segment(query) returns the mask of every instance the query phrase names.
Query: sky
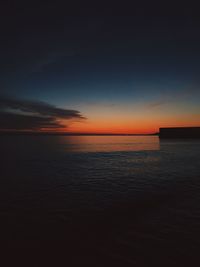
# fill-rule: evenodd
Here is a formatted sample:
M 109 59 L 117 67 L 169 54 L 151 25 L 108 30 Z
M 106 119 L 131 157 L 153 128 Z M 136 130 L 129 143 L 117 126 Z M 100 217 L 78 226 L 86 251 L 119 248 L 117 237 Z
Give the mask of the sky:
M 1 35 L 0 50 L 0 131 L 51 131 L 77 133 L 158 133 L 159 127 L 200 126 L 200 81 L 199 77 L 200 63 L 200 20 L 197 7 L 187 3 L 173 1 L 173 5 L 165 4 L 160 5 L 151 1 L 135 2 L 131 4 L 112 2 L 105 5 L 101 2 L 87 5 L 84 1 L 67 4 L 68 1 L 2 1 L 0 10 L 0 31 Z

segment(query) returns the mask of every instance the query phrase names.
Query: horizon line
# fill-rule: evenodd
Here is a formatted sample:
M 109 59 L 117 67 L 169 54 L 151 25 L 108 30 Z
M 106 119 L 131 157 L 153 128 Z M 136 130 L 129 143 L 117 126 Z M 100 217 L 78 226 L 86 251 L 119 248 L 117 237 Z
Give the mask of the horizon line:
M 152 133 L 109 133 L 111 132 L 105 133 L 96 133 L 90 132 L 86 133 L 82 133 L 70 132 L 72 133 L 66 132 L 46 132 L 28 131 L 0 131 L 0 135 L 53 135 L 72 136 L 145 136 L 156 135 L 160 134 L 158 132 Z

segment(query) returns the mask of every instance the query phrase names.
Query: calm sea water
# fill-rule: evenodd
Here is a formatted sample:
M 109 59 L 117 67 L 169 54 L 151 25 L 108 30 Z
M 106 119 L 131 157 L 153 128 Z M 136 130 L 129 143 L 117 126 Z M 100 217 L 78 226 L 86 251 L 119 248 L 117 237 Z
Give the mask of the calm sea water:
M 184 266 L 199 266 L 200 258 L 200 140 L 177 140 L 161 141 L 155 136 L 28 136 L 0 136 L 1 156 L 0 200 L 1 240 L 10 259 L 18 263 L 25 263 L 29 266 L 96 266 Z

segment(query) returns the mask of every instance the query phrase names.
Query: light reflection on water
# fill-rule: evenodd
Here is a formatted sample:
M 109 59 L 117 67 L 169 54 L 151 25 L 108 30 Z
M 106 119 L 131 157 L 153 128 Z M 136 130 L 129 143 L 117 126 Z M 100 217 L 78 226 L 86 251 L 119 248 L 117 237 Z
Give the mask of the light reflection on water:
M 198 266 L 200 241 L 200 140 L 161 140 L 156 136 L 3 136 L 0 140 L 1 155 L 0 200 L 1 238 L 12 244 L 13 235 L 19 244 L 21 239 L 29 241 L 20 244 L 23 248 L 32 247 L 32 239 L 36 240 L 36 248 L 40 240 L 44 239 L 42 250 L 50 245 L 55 250 L 65 249 L 64 258 L 66 260 L 66 250 L 78 261 L 77 255 L 83 252 L 87 259 L 95 260 L 91 266 L 96 266 L 96 253 L 101 252 L 102 263 L 98 266 L 149 266 L 149 259 L 152 258 L 153 266 L 184 266 L 188 258 L 189 266 Z M 53 240 L 64 240 L 63 246 Z M 113 258 L 117 255 L 121 259 L 114 262 Z M 67 266 L 83 266 L 77 264 L 71 265 Z
M 60 136 L 60 142 L 63 146 L 64 149 L 68 152 L 110 152 L 131 151 L 148 151 L 159 150 L 160 148 L 159 138 L 156 136 Z

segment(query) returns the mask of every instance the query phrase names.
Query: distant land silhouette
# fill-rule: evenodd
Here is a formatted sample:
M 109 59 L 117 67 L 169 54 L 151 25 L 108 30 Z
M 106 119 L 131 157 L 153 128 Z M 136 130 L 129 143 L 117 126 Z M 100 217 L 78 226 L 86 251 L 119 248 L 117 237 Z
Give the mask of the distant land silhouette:
M 160 128 L 159 135 L 160 138 L 200 138 L 200 127 L 172 127 L 168 128 Z
M 82 133 L 64 132 L 59 132 L 55 131 L 55 132 L 35 131 L 4 131 L 0 131 L 0 135 L 29 135 L 56 136 L 60 135 L 61 136 L 160 136 L 158 137 L 162 139 L 173 138 L 200 138 L 200 127 L 168 127 L 164 128 L 159 128 L 159 132 L 146 134 L 139 134 L 129 133 L 131 134 L 125 133 L 89 133 L 91 132 L 86 133 Z
M 135 134 L 117 133 L 85 133 L 61 132 L 52 132 L 28 131 L 0 131 L 0 135 L 41 135 L 46 136 L 44 135 L 53 136 L 59 135 L 66 136 L 147 136 L 158 135 L 158 133 L 144 134 Z

